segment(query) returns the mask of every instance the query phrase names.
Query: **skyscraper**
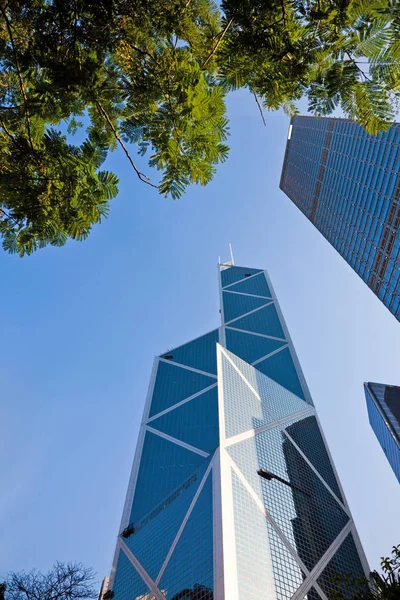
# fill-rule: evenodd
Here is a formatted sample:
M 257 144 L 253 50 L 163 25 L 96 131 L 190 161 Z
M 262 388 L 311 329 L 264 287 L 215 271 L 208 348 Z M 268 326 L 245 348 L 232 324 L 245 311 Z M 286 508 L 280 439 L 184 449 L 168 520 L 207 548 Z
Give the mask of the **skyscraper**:
M 280 185 L 284 192 L 342 256 L 399 321 L 400 319 L 400 124 L 394 124 L 388 131 L 377 136 L 368 135 L 360 125 L 347 119 L 296 116 L 291 119 Z
M 218 328 L 155 358 L 107 594 L 117 600 L 304 600 L 326 600 L 336 585 L 336 573 L 362 576 L 368 569 L 350 512 L 324 440 L 312 401 L 268 276 L 263 270 L 234 266 L 230 263 L 219 266 L 222 325 Z
M 369 382 L 364 384 L 369 420 L 373 430 L 399 482 L 400 482 L 400 387 L 396 386 Z

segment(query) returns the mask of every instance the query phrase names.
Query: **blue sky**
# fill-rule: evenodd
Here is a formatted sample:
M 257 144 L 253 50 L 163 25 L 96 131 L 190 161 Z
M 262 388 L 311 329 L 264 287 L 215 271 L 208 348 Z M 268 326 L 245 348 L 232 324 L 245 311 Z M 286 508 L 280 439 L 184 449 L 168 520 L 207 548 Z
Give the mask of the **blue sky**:
M 109 573 L 150 373 L 154 356 L 218 326 L 217 259 L 229 260 L 228 242 L 232 242 L 236 264 L 268 269 L 322 423 L 371 567 L 378 568 L 379 558 L 400 542 L 399 504 L 400 488 L 368 423 L 362 383 L 367 380 L 399 385 L 400 324 L 278 188 L 289 120 L 282 112 L 268 114 L 264 129 L 253 98 L 242 91 L 229 98 L 231 157 L 207 188 L 191 188 L 179 202 L 165 199 L 137 180 L 121 151 L 113 153 L 107 165 L 121 177 L 120 194 L 113 202 L 110 217 L 83 243 L 70 242 L 62 249 L 49 248 L 23 259 L 1 253 L 2 293 L 2 341 L 0 371 L 2 385 L 0 459 L 2 491 L 0 495 L 0 577 L 8 571 L 36 568 L 47 571 L 55 560 L 80 560 L 97 571 L 99 579 Z

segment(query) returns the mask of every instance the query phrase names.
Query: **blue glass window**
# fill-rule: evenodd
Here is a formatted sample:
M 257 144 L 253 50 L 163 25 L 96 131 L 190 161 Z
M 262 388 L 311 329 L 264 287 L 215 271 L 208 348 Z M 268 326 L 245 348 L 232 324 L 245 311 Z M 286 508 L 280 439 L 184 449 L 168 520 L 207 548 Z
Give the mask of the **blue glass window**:
M 267 297 L 271 297 L 271 293 L 267 283 L 266 278 L 263 272 L 262 272 L 256 276 L 250 277 L 252 278 L 247 278 L 234 285 L 233 285 L 228 289 L 232 291 L 250 294 L 262 296 Z
M 148 597 L 149 589 L 135 569 L 123 551 L 120 549 L 114 582 L 113 590 L 115 600 L 135 600 Z
M 254 269 L 243 267 L 231 266 L 221 271 L 221 277 L 222 287 L 224 287 L 239 281 L 245 279 L 249 276 L 263 272 L 259 269 Z
M 160 361 L 158 366 L 155 384 L 152 399 L 151 407 L 149 416 L 151 417 L 215 383 L 215 379 L 188 369 L 182 368 L 172 364 Z
M 305 400 L 305 397 L 288 347 L 284 349 L 280 351 L 256 365 L 257 369 L 299 397 Z
M 264 308 L 262 308 L 251 314 L 241 318 L 235 321 L 233 326 L 237 329 L 245 330 L 253 332 L 272 336 L 284 339 L 284 334 L 274 305 L 272 304 Z
M 170 600 L 174 597 L 179 598 L 184 591 L 191 592 L 193 597 L 195 591 L 200 599 L 204 596 L 204 600 L 213 600 L 213 532 L 212 509 L 212 479 L 209 475 L 168 564 L 160 582 L 159 587 L 165 595 L 166 599 Z
M 307 463 L 292 443 L 279 428 L 273 428 L 230 446 L 227 450 L 249 483 L 307 568 L 312 569 L 327 550 L 349 520 L 347 515 Z M 261 468 L 265 469 L 288 483 L 284 483 L 276 479 L 266 480 L 260 477 L 256 471 Z
M 267 355 L 281 347 L 287 342 L 283 341 L 280 341 L 270 338 L 249 334 L 226 327 L 225 333 L 226 335 L 226 348 L 239 356 L 248 363 L 252 363 L 257 360 Z M 235 326 L 233 322 L 232 327 Z
M 175 362 L 201 370 L 212 374 L 216 374 L 216 344 L 219 339 L 218 329 L 187 343 L 160 356 L 164 357 L 173 355 L 171 360 Z
M 130 521 L 134 523 L 146 515 L 188 478 L 205 459 L 200 455 L 167 440 L 157 435 L 147 431 L 145 437 L 131 514 Z
M 365 576 L 352 535 L 350 532 L 349 534 L 334 555 L 330 562 L 317 580 L 317 582 L 325 593 L 329 596 L 332 591 L 336 591 L 339 586 L 338 582 L 341 577 L 350 577 L 350 580 L 345 582 L 343 586 L 343 590 L 345 597 L 352 598 L 360 591 L 365 588 L 354 580 L 361 579 Z M 354 585 L 350 585 L 353 580 Z
M 123 540 L 153 580 L 156 580 L 162 566 L 201 482 L 210 461 L 206 460 L 201 466 L 167 496 L 144 518 L 134 523 L 135 530 L 133 534 Z
M 218 398 L 217 385 L 216 387 L 204 393 L 176 408 L 162 416 L 150 422 L 150 426 L 193 446 L 209 453 L 218 446 L 219 441 L 218 418 Z
M 342 498 L 338 484 L 316 419 L 313 415 L 305 418 L 301 419 L 285 428 L 286 431 L 307 457 L 336 495 L 341 501 Z
M 227 291 L 223 293 L 224 318 L 226 323 L 241 316 L 242 315 L 260 307 L 271 301 L 264 298 L 260 298 L 255 296 L 250 296 L 233 293 Z

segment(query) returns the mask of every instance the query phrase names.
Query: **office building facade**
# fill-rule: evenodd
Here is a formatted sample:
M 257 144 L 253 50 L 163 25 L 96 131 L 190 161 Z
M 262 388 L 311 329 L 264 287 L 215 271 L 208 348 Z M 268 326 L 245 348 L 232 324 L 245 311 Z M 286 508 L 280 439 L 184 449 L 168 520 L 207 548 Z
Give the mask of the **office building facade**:
M 268 275 L 262 270 L 234 266 L 230 263 L 219 266 L 222 325 L 216 329 L 157 357 L 153 368 L 107 594 L 119 600 L 326 600 L 337 585 L 336 574 L 362 576 L 368 569 L 349 509 L 322 434 L 316 413 Z
M 400 387 L 391 385 L 387 385 L 378 383 L 369 382 L 364 384 L 369 420 L 372 428 L 399 482 L 400 482 Z
M 375 136 L 370 135 L 356 122 L 345 119 L 296 116 L 291 119 L 280 185 L 283 191 L 334 247 L 399 321 L 400 319 L 400 124 L 395 124 L 387 131 Z

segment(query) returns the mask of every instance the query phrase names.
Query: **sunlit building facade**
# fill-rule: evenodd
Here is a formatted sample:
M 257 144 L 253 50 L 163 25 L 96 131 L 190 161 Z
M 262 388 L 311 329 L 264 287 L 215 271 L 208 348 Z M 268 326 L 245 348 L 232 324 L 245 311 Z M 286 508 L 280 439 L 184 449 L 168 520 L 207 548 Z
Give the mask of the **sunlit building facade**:
M 219 267 L 222 324 L 216 329 L 155 358 L 107 594 L 117 600 L 326 600 L 335 588 L 337 573 L 362 576 L 368 569 L 349 509 L 322 434 L 313 404 L 268 276 L 263 270 L 235 266 L 229 263 Z
M 400 482 L 400 387 L 396 386 L 377 383 L 369 382 L 364 384 L 369 420 L 372 428 L 399 482 Z
M 291 119 L 280 185 L 283 191 L 334 247 L 399 321 L 400 319 L 400 124 L 396 124 L 377 136 L 370 135 L 356 122 L 345 119 L 296 116 Z

